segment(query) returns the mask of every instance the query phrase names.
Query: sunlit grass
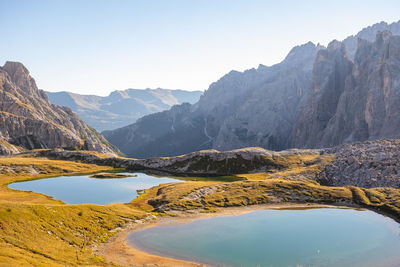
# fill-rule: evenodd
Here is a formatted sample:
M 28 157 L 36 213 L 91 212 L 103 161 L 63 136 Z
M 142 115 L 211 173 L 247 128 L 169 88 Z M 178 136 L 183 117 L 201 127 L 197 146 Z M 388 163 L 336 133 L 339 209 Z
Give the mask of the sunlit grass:
M 129 204 L 91 205 L 67 205 L 46 195 L 9 189 L 7 184 L 14 182 L 58 176 L 119 171 L 111 167 L 68 161 L 32 157 L 28 155 L 0 158 L 0 264 L 5 263 L 10 266 L 29 266 L 102 265 L 108 260 L 94 255 L 92 248 L 116 233 L 115 229 L 127 223 L 150 214 L 165 216 L 171 210 L 189 210 L 198 209 L 203 213 L 214 213 L 218 207 L 244 206 L 258 204 L 301 203 L 316 203 L 360 206 L 388 213 L 397 218 L 400 218 L 400 190 L 392 188 L 383 188 L 365 189 L 353 186 L 343 187 L 334 187 L 322 186 L 316 182 L 307 178 L 319 173 L 322 167 L 334 158 L 328 155 L 307 154 L 276 158 L 281 167 L 262 173 L 246 173 L 233 176 L 211 177 L 177 177 L 186 181 L 182 183 L 170 183 L 147 189 Z
M 92 256 L 91 245 L 105 241 L 113 234 L 112 230 L 133 220 L 147 216 L 146 212 L 135 209 L 131 206 L 124 204 L 112 204 L 104 206 L 94 205 L 66 205 L 43 194 L 13 190 L 6 187 L 9 183 L 52 176 L 91 173 L 102 171 L 112 171 L 111 167 L 56 160 L 52 160 L 22 156 L 16 157 L 6 157 L 0 158 L 1 169 L 0 174 L 0 266 L 4 263 L 8 266 L 53 266 L 101 264 L 101 258 Z

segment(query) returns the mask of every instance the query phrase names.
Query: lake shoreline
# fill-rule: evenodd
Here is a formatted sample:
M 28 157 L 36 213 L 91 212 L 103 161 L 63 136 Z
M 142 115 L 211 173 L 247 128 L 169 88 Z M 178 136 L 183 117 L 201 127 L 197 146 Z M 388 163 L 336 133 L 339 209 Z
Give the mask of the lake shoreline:
M 258 210 L 273 209 L 279 210 L 284 209 L 307 209 L 326 208 L 349 209 L 356 209 L 369 210 L 358 206 L 331 205 L 323 204 L 316 204 L 312 203 L 304 204 L 287 203 L 285 204 L 267 204 L 242 207 L 234 207 L 220 208 L 214 213 L 202 213 L 196 210 L 181 212 L 174 211 L 174 216 L 163 217 L 159 218 L 154 216 L 146 218 L 130 224 L 113 236 L 105 243 L 97 246 L 95 254 L 106 259 L 106 262 L 111 262 L 126 266 L 180 266 L 184 267 L 201 266 L 207 266 L 207 265 L 193 261 L 155 254 L 151 254 L 155 251 L 149 251 L 143 250 L 134 244 L 134 241 L 128 242 L 127 239 L 128 235 L 133 232 L 161 225 L 186 223 L 194 220 L 217 217 L 228 216 L 234 216 L 243 214 Z

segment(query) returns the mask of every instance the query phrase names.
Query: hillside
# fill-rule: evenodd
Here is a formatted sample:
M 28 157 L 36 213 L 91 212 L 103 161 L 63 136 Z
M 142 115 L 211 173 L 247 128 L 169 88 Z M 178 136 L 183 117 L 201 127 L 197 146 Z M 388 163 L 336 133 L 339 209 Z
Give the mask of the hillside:
M 84 95 L 68 92 L 46 92 L 50 102 L 53 104 L 70 107 L 75 112 L 89 125 L 99 131 L 110 130 L 125 126 L 134 123 L 139 118 L 149 114 L 158 112 L 169 109 L 174 105 L 185 103 L 193 104 L 198 101 L 202 92 L 197 91 L 172 90 L 159 88 L 157 89 L 144 89 L 146 90 L 134 89 L 120 90 L 111 92 L 108 96 L 104 97 L 93 95 Z
M 29 72 L 21 63 L 15 62 L 6 62 L 4 66 L 0 68 L 0 154 L 11 154 L 16 153 L 25 149 L 58 148 L 92 150 L 110 154 L 114 154 L 119 151 L 109 144 L 104 137 L 86 124 L 69 108 L 51 104 L 50 103 L 44 91 L 38 89 L 34 79 L 30 76 Z
M 232 71 L 210 86 L 195 105 L 181 105 L 164 112 L 145 116 L 132 125 L 104 133 L 105 137 L 129 156 L 140 158 L 156 156 L 172 156 L 203 149 L 227 150 L 252 146 L 259 146 L 267 149 L 278 150 L 290 148 L 316 148 L 333 146 L 348 142 L 400 137 L 400 122 L 396 105 L 399 88 L 398 66 L 399 46 L 400 22 L 389 24 L 382 22 L 366 28 L 354 36 L 347 37 L 343 42 L 333 41 L 326 48 L 310 42 L 293 48 L 281 63 L 271 66 L 260 65 L 257 69 L 252 69 L 242 72 Z

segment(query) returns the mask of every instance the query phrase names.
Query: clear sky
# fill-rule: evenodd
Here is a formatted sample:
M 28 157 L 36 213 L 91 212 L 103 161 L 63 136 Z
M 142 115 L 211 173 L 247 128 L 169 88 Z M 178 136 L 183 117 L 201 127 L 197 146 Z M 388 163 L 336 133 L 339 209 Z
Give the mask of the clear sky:
M 337 0 L 333 1 L 313 0 L 188 0 L 144 0 L 140 1 L 98 0 L 0 0 L 0 65 L 7 60 L 22 62 L 30 71 L 40 88 L 51 91 L 65 90 L 85 94 L 107 95 L 110 91 L 131 88 L 163 88 L 193 90 L 205 90 L 212 83 L 232 69 L 241 71 L 258 66 L 258 64 L 271 65 L 280 62 L 293 46 L 311 41 L 325 45 L 333 39 L 341 40 L 365 27 L 381 21 L 392 22 L 400 20 L 400 0 Z

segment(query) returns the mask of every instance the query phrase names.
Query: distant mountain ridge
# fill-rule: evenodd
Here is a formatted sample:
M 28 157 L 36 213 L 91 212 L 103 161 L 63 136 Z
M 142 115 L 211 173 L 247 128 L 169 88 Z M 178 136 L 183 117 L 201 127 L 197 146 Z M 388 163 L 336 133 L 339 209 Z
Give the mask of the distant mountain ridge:
M 91 150 L 116 155 L 119 151 L 106 141 L 104 137 L 86 124 L 69 108 L 50 104 L 45 92 L 37 88 L 35 81 L 30 75 L 28 70 L 21 63 L 7 61 L 0 69 L 0 154 L 11 154 L 20 152 L 24 149 L 61 148 L 70 149 L 78 149 Z
M 195 105 L 176 105 L 170 110 L 146 116 L 131 125 L 112 131 L 104 132 L 105 137 L 129 156 L 140 158 L 156 156 L 172 156 L 203 149 L 227 150 L 252 146 L 258 146 L 269 149 L 281 150 L 293 147 L 305 148 L 326 147 L 348 142 L 400 137 L 400 111 L 394 103 L 400 94 L 400 72 L 399 68 L 400 46 L 399 39 L 400 21 L 390 24 L 382 22 L 366 28 L 354 36 L 350 36 L 341 42 L 335 40 L 330 43 L 327 48 L 310 42 L 293 48 L 282 62 L 272 66 L 261 65 L 256 69 L 252 69 L 242 72 L 232 71 L 210 86 Z
M 201 91 L 191 91 L 164 89 L 158 88 L 156 89 L 132 89 L 112 91 L 107 97 L 92 95 L 83 95 L 64 91 L 62 92 L 46 92 L 51 103 L 69 107 L 81 117 L 85 122 L 99 131 L 110 130 L 125 126 L 135 122 L 139 118 L 149 114 L 166 110 L 175 105 L 186 103 L 196 103 L 202 93 Z

